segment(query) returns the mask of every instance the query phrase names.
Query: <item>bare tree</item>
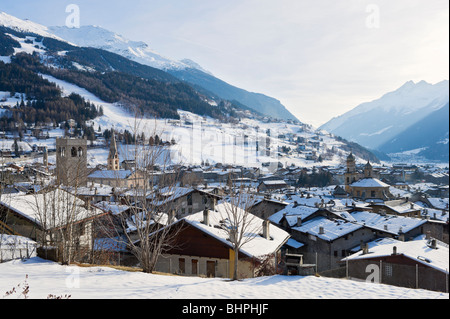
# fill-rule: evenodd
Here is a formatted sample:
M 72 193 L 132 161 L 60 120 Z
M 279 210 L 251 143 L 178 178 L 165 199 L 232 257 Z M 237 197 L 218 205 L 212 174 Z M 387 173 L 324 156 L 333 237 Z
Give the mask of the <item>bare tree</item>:
M 250 213 L 250 209 L 254 204 L 256 200 L 255 196 L 244 191 L 244 187 L 242 184 L 238 189 L 232 187 L 228 198 L 222 202 L 223 209 L 219 210 L 223 223 L 222 229 L 226 232 L 234 252 L 234 265 L 233 280 L 238 280 L 238 261 L 239 253 L 243 246 L 253 240 L 257 235 L 258 237 L 262 229 L 262 225 L 257 217 Z
M 126 214 L 120 214 L 109 220 L 109 224 L 114 224 L 119 227 L 110 228 L 108 236 L 116 242 L 118 246 L 126 245 L 131 253 L 138 261 L 144 272 L 149 273 L 154 271 L 158 259 L 165 250 L 171 248 L 173 244 L 173 239 L 176 234 L 171 227 L 165 227 L 175 222 L 175 215 L 176 205 L 171 199 L 176 189 L 176 182 L 177 178 L 172 175 L 167 178 L 163 177 L 171 162 L 169 149 L 165 146 L 148 143 L 144 140 L 136 138 L 133 145 L 124 146 L 121 151 L 133 164 L 133 170 L 136 180 L 129 183 L 121 198 L 121 204 L 129 206 Z M 143 119 L 136 116 L 133 126 L 133 133 L 137 136 L 158 136 L 162 135 L 157 129 L 156 119 L 154 127 L 149 129 L 147 125 L 142 125 Z M 158 165 L 159 171 L 154 170 Z

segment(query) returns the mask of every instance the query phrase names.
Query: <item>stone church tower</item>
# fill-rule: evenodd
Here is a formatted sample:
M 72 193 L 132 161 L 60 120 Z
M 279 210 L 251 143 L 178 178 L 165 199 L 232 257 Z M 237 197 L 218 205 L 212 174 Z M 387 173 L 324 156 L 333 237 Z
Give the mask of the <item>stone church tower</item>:
M 79 187 L 87 185 L 87 139 L 57 138 L 56 141 L 56 168 L 57 182 L 62 185 Z
M 109 153 L 107 161 L 107 170 L 119 171 L 120 167 L 119 162 L 119 158 L 116 141 L 114 132 L 113 130 L 112 134 Z
M 346 192 L 350 193 L 351 192 L 350 185 L 354 182 L 355 182 L 359 179 L 359 175 L 356 168 L 356 160 L 352 152 L 351 152 L 347 158 L 346 165 L 346 171 L 344 175 L 345 179 L 345 188 Z

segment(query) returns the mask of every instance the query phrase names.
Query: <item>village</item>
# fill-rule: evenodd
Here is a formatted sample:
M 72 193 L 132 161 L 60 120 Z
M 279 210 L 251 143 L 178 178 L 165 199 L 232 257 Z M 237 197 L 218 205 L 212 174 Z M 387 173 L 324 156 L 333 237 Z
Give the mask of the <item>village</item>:
M 283 165 L 281 161 L 276 166 L 263 165 L 256 167 L 228 164 L 176 165 L 161 160 L 164 147 L 151 147 L 134 148 L 134 160 L 120 160 L 120 150 L 113 130 L 108 144 L 108 155 L 105 163 L 94 166 L 88 165 L 89 142 L 86 138 L 56 137 L 54 147 L 42 147 L 34 151 L 39 154 L 33 162 L 12 161 L 12 155 L 3 153 L 0 207 L 0 262 L 36 256 L 65 264 L 76 263 L 121 265 L 176 275 L 241 279 L 275 275 L 318 276 L 363 280 L 410 288 L 418 288 L 448 293 L 448 251 L 449 193 L 448 170 L 432 165 L 395 164 L 390 166 L 358 162 L 350 150 L 343 165 L 324 165 L 316 160 L 312 166 Z M 49 148 L 56 162 L 49 162 Z

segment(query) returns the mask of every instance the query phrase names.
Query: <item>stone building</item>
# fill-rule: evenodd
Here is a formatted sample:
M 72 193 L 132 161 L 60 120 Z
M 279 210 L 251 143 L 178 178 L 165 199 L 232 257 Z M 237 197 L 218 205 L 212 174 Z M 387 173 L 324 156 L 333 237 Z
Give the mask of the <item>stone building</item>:
M 69 186 L 87 186 L 87 139 L 57 138 L 56 141 L 56 174 L 58 183 Z

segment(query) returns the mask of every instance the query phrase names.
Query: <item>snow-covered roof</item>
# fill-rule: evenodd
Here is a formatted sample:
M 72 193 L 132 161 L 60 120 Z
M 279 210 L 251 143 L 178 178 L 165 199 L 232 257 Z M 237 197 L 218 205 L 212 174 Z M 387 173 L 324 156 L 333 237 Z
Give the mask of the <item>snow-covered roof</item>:
M 293 227 L 293 231 L 294 230 L 311 235 L 315 236 L 323 240 L 332 241 L 337 239 L 350 233 L 359 230 L 365 226 L 359 224 L 337 219 L 336 220 L 332 220 L 322 216 L 320 216 L 304 223 L 299 227 Z
M 132 171 L 130 170 L 98 170 L 89 175 L 88 178 L 92 178 L 111 179 L 125 179 L 129 177 L 132 173 Z
M 289 238 L 287 242 L 286 243 L 287 246 L 297 249 L 302 247 L 306 244 L 304 244 L 292 238 Z
M 365 178 L 351 184 L 350 186 L 353 187 L 365 187 L 369 188 L 376 187 L 389 187 L 391 186 L 383 182 L 378 179 L 374 178 Z
M 388 244 L 400 243 L 403 242 L 396 239 L 387 237 L 382 237 L 384 238 L 379 238 L 370 242 L 367 243 L 367 246 L 369 250 L 374 247 L 376 246 Z M 358 245 L 350 250 L 350 252 L 355 253 L 359 251 L 361 251 L 361 245 Z
M 258 258 L 275 252 L 289 239 L 290 234 L 276 226 L 272 224 L 269 224 L 269 233 L 270 239 L 267 239 L 262 236 L 262 231 L 263 219 L 249 213 L 247 232 L 244 234 L 245 238 L 252 238 L 251 240 L 244 244 L 240 251 L 242 253 L 250 257 Z M 230 209 L 231 203 L 223 202 L 217 205 L 216 204 L 214 211 L 209 210 L 209 217 L 210 225 L 208 226 L 203 223 L 203 211 L 187 216 L 182 219 L 191 225 L 224 243 L 231 248 L 231 244 L 228 238 L 229 234 L 223 228 L 227 223 L 227 209 Z M 241 219 L 245 211 L 235 206 L 236 213 Z M 238 223 L 239 227 L 242 227 L 242 223 Z
M 34 223 L 45 229 L 50 229 L 63 226 L 70 222 L 77 222 L 87 218 L 99 215 L 104 212 L 92 206 L 90 210 L 86 210 L 84 201 L 66 191 L 61 189 L 57 189 L 46 193 L 26 195 L 11 195 L 4 197 L 0 200 L 0 204 L 6 207 Z
M 390 201 L 384 202 L 384 206 L 385 206 L 399 214 L 404 214 L 412 212 L 419 211 L 423 209 L 424 208 L 412 202 L 400 200 L 396 200 L 394 201 Z
M 381 230 L 387 232 L 394 234 L 400 234 L 401 232 L 405 233 L 426 223 L 427 221 L 423 219 L 414 218 L 410 217 L 393 215 L 387 215 L 383 216 L 379 214 L 371 212 L 365 211 L 356 211 L 351 213 L 351 217 L 354 218 L 356 223 L 364 225 L 373 229 Z
M 430 220 L 435 220 L 439 221 L 446 222 L 449 220 L 449 215 L 448 211 L 441 210 L 437 209 L 427 208 L 423 210 L 421 214 L 423 218 L 430 218 Z
M 113 215 L 117 215 L 122 213 L 130 208 L 130 206 L 126 205 L 122 205 L 114 203 L 114 202 L 113 202 L 104 201 L 100 202 L 93 204 L 94 206 L 107 212 L 109 212 L 113 214 Z
M 446 210 L 450 209 L 449 208 L 449 198 L 427 198 L 430 203 L 433 207 L 434 208 Z
M 361 251 L 343 259 L 344 261 L 349 260 L 365 259 L 369 258 L 391 256 L 393 253 L 393 248 L 397 247 L 397 254 L 400 254 L 410 258 L 417 262 L 439 270 L 448 274 L 449 264 L 449 250 L 448 245 L 437 244 L 437 249 L 431 248 L 427 239 L 423 239 L 419 240 L 416 240 L 404 242 L 398 241 L 381 245 L 374 245 L 369 249 L 369 253 L 365 254 Z
M 261 182 L 262 184 L 267 185 L 284 185 L 282 186 L 286 185 L 286 182 L 284 180 L 265 180 Z
M 300 205 L 295 207 L 292 203 L 283 209 L 272 215 L 269 218 L 270 221 L 276 224 L 279 224 L 284 215 L 286 220 L 291 227 L 297 224 L 298 216 L 303 220 L 315 213 L 318 209 L 317 207 L 313 207 L 305 206 Z

